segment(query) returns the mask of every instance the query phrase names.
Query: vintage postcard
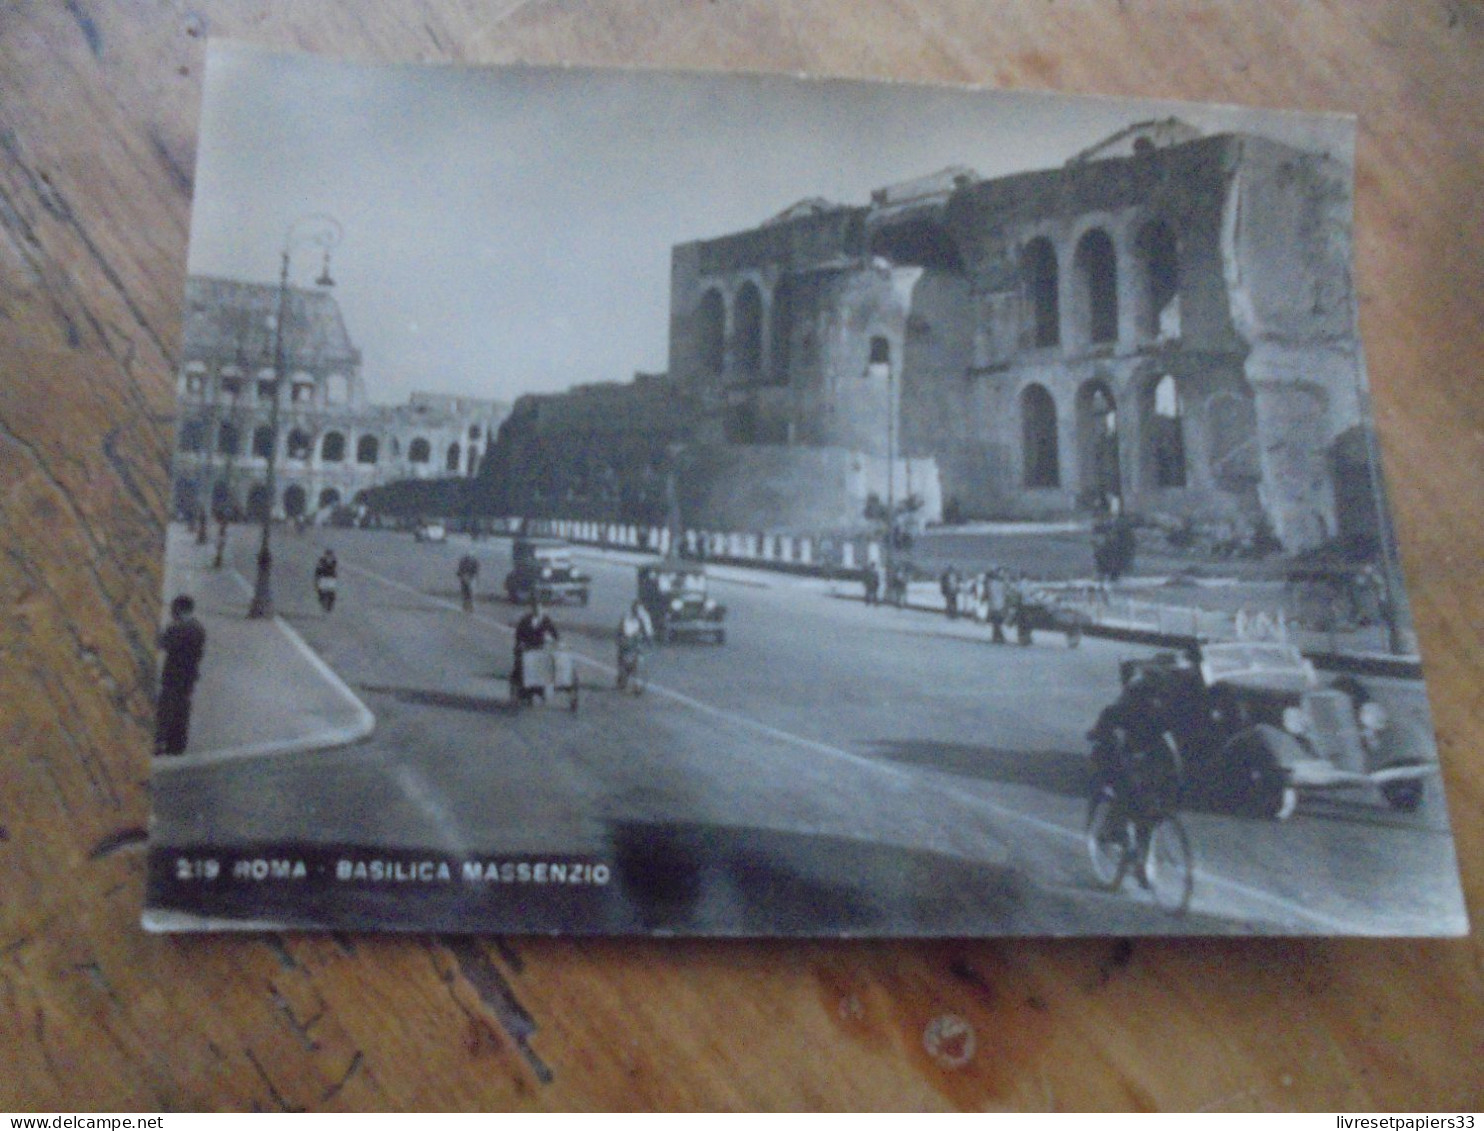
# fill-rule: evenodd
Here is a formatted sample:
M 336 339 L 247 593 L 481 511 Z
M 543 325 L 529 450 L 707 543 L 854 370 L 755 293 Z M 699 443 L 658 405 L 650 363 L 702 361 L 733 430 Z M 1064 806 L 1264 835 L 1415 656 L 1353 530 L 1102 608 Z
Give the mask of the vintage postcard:
M 150 930 L 301 928 L 722 936 L 1459 935 L 1467 928 L 1429 710 L 1376 454 L 1352 280 L 1353 121 L 1223 107 L 788 78 L 585 70 L 354 65 L 216 43 L 207 72 L 183 316 L 145 922 Z

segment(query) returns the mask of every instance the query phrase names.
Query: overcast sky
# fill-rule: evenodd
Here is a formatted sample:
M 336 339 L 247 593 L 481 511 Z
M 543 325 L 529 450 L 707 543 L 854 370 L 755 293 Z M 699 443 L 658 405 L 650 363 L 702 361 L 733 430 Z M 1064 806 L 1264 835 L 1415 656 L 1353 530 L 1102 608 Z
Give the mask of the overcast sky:
M 328 212 L 345 232 L 331 264 L 336 290 L 372 401 L 398 404 L 415 390 L 510 399 L 667 368 L 670 248 L 675 244 L 751 228 L 800 199 L 819 196 L 844 204 L 865 204 L 872 189 L 962 164 L 988 176 L 1053 166 L 1131 123 L 1174 114 L 1209 133 L 1238 129 L 1328 152 L 1353 166 L 1353 127 L 1350 119 L 1168 103 L 1098 100 L 837 81 L 544 68 L 467 68 L 349 64 L 216 42 L 209 55 L 195 184 L 189 272 L 275 283 L 287 229 L 300 215 Z M 308 285 L 321 267 L 318 252 L 304 247 L 293 256 L 293 280 Z

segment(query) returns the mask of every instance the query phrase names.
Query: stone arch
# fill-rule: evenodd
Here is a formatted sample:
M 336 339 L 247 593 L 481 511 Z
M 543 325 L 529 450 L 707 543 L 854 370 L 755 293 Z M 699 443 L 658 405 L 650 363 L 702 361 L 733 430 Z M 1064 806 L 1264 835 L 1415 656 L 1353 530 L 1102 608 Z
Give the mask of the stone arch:
M 1030 318 L 1030 334 L 1032 343 L 1037 349 L 1058 346 L 1061 340 L 1059 286 L 1059 269 L 1055 247 L 1047 237 L 1037 237 L 1029 242 L 1022 252 L 1021 281 Z
M 330 487 L 322 489 L 318 497 L 317 509 L 324 510 L 332 508 L 339 505 L 341 501 L 341 495 L 338 489 Z
M 294 428 L 289 434 L 287 442 L 287 455 L 289 459 L 302 461 L 308 459 L 313 448 L 312 439 L 308 432 L 301 428 Z
M 303 486 L 299 484 L 291 484 L 283 491 L 283 507 L 285 515 L 290 518 L 298 518 L 306 513 L 307 505 L 307 495 Z
M 179 430 L 178 447 L 182 452 L 195 453 L 201 452 L 206 446 L 207 440 L 207 431 L 206 422 L 198 418 L 192 418 L 183 422 Z
M 894 264 L 913 265 L 952 274 L 962 274 L 965 270 L 962 253 L 952 235 L 944 225 L 931 219 L 917 218 L 883 226 L 872 235 L 870 246 L 871 255 L 882 257 Z
M 1083 505 L 1100 512 L 1120 512 L 1122 496 L 1121 459 L 1117 403 L 1110 384 L 1102 378 L 1092 378 L 1081 385 L 1076 395 L 1076 428 L 1080 476 L 1079 487 Z
M 1083 331 L 1078 338 L 1094 345 L 1116 342 L 1118 338 L 1118 300 L 1117 255 L 1112 238 L 1102 228 L 1092 228 L 1083 234 L 1077 245 L 1073 260 L 1079 327 Z
M 373 435 L 363 435 L 358 440 L 356 450 L 356 463 L 366 465 L 374 465 L 378 462 L 379 452 L 379 439 Z
M 1157 489 L 1185 488 L 1188 476 L 1185 433 L 1185 409 L 1179 383 L 1173 374 L 1163 373 L 1150 378 L 1145 384 L 1140 399 L 1139 434 L 1142 440 L 1141 477 L 1144 485 Z
M 446 453 L 445 464 L 445 470 L 450 473 L 458 473 L 460 469 L 461 452 L 461 448 L 459 443 L 455 441 L 449 445 Z
M 774 289 L 770 317 L 769 382 L 774 385 L 786 385 L 790 383 L 794 358 L 793 339 L 796 310 L 796 285 L 792 279 L 786 277 Z
M 1171 339 L 1180 337 L 1180 261 L 1178 243 L 1171 227 L 1160 218 L 1143 225 L 1135 239 L 1135 261 L 1140 274 L 1138 292 L 1138 333 L 1146 339 Z
M 345 461 L 346 442 L 344 434 L 339 431 L 329 431 L 324 436 L 320 445 L 321 461 L 329 463 L 337 463 Z
M 253 433 L 252 444 L 252 455 L 257 458 L 268 459 L 272 457 L 274 446 L 274 431 L 272 427 L 265 425 L 256 428 Z
M 234 457 L 240 453 L 241 438 L 240 431 L 237 425 L 230 421 L 223 421 L 218 428 L 217 441 L 217 450 L 219 454 Z
M 760 290 L 755 283 L 748 281 L 737 292 L 733 309 L 733 355 L 738 374 L 745 379 L 756 379 L 762 372 L 763 336 L 763 304 Z
M 1020 396 L 1022 447 L 1023 485 L 1027 489 L 1060 487 L 1058 426 L 1055 402 L 1050 392 L 1041 384 L 1031 383 L 1023 389 Z
M 408 447 L 408 459 L 410 463 L 425 464 L 431 461 L 431 443 L 425 438 L 420 436 L 413 438 Z
M 718 288 L 713 287 L 708 289 L 702 297 L 697 310 L 696 323 L 699 361 L 702 373 L 707 376 L 716 377 L 722 375 L 725 358 L 725 307 L 721 292 Z
M 254 484 L 249 491 L 247 505 L 247 516 L 254 521 L 262 521 L 269 517 L 269 512 L 271 501 L 271 495 L 265 483 L 259 482 Z
M 236 499 L 229 483 L 225 480 L 217 480 L 212 489 L 211 506 L 211 514 L 220 517 L 230 517 L 235 515 L 237 508 Z

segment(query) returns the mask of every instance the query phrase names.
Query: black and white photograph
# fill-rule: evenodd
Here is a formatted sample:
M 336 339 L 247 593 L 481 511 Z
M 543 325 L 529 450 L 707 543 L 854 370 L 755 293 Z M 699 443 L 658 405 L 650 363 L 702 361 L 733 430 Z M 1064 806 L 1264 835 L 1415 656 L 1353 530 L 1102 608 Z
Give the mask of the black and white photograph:
M 1177 935 L 1456 936 L 1468 931 L 1439 759 L 1370 410 L 1352 269 L 1355 120 L 1339 115 L 796 77 L 573 68 L 373 65 L 215 42 L 208 52 L 180 340 L 144 926 L 153 931 L 324 929 L 571 935 L 894 937 Z

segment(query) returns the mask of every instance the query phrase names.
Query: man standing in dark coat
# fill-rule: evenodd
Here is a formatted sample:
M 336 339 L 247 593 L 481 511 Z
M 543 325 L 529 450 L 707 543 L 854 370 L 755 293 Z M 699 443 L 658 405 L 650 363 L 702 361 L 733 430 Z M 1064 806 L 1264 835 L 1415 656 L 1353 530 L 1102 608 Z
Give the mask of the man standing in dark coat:
M 165 652 L 157 714 L 156 754 L 179 755 L 184 753 L 187 745 L 192 695 L 198 677 L 206 639 L 205 627 L 193 616 L 194 602 L 190 596 L 179 595 L 171 603 L 172 622 L 159 636 L 158 646 Z

